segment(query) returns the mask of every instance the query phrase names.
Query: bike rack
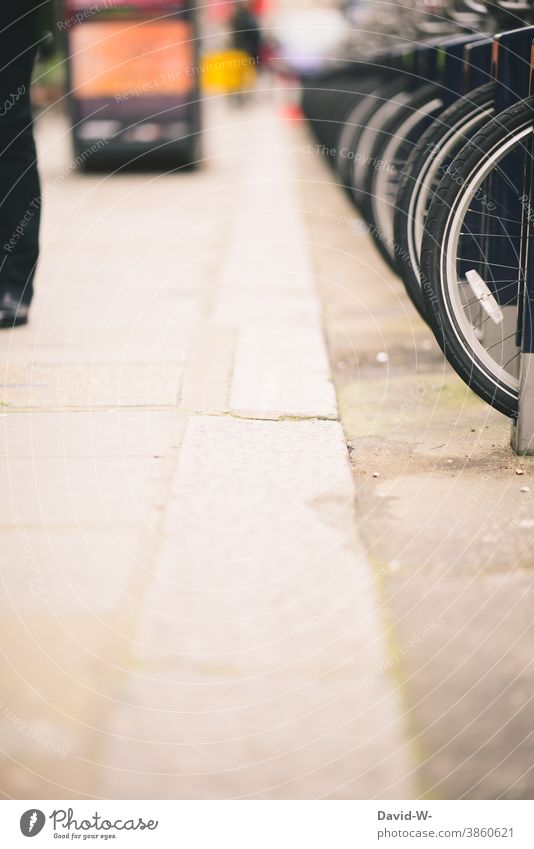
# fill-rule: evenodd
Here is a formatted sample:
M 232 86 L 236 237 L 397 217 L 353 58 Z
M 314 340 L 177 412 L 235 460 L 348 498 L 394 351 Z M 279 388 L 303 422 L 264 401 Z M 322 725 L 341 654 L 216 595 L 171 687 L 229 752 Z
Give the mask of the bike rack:
M 488 37 L 476 42 L 467 44 L 464 49 L 464 72 L 463 89 L 462 94 L 467 94 L 471 91 L 479 87 L 492 81 L 491 68 L 491 59 L 493 44 L 493 39 Z
M 517 419 L 513 423 L 512 428 L 511 445 L 515 453 L 523 455 L 534 455 L 534 275 L 534 240 L 532 236 L 534 201 L 534 169 L 533 165 L 534 145 L 531 135 L 529 142 L 526 159 L 524 200 L 523 204 L 520 267 L 525 270 L 522 282 L 523 301 L 521 319 L 522 323 L 518 331 L 518 343 L 521 347 L 519 377 L 520 383 Z M 534 40 L 531 47 L 529 86 L 529 95 L 534 95 Z
M 487 196 L 473 198 L 471 223 L 483 225 L 485 237 L 480 247 L 472 251 L 467 242 L 459 273 L 462 277 L 469 268 L 477 269 L 491 290 L 503 313 L 503 321 L 496 325 L 491 322 L 476 324 L 486 346 L 501 366 L 516 374 L 520 385 L 518 411 L 512 427 L 511 445 L 517 454 L 534 454 L 534 241 L 532 230 L 534 223 L 534 141 L 530 138 L 523 158 L 520 154 L 503 158 L 489 185 L 489 198 L 498 200 L 499 207 L 511 211 L 505 219 L 492 215 Z M 494 36 L 477 33 L 441 36 L 420 44 L 404 43 L 394 50 L 382 52 L 358 66 L 356 73 L 371 67 L 386 78 L 402 74 L 408 87 L 421 85 L 423 81 L 434 82 L 440 89 L 445 105 L 489 82 L 494 82 L 496 116 L 530 95 L 534 95 L 534 26 L 524 26 L 517 29 L 504 31 Z M 469 293 L 469 285 L 466 281 L 466 297 Z
M 517 355 L 517 315 L 518 279 L 511 280 L 510 270 L 517 264 L 517 258 L 521 250 L 523 205 L 521 200 L 524 194 L 524 164 L 515 157 L 511 162 L 505 159 L 500 166 L 500 174 L 494 177 L 491 187 L 492 196 L 498 199 L 500 206 L 509 211 L 509 218 L 504 227 L 499 219 L 491 216 L 491 212 L 485 208 L 481 198 L 479 216 L 486 222 L 488 234 L 484 248 L 484 261 L 480 263 L 482 276 L 493 291 L 504 316 L 503 322 L 497 326 L 487 319 L 482 327 L 483 341 L 505 368 L 511 361 L 516 368 L 515 375 L 519 377 L 519 359 Z M 495 115 L 499 114 L 528 96 L 531 43 L 534 37 L 534 28 L 525 27 L 495 35 L 492 49 L 492 69 L 495 91 Z M 507 238 L 502 238 L 504 228 Z
M 445 106 L 450 105 L 465 93 L 466 77 L 466 59 L 467 53 L 487 44 L 488 39 L 477 33 L 457 36 L 443 42 L 438 54 L 438 69 L 439 73 L 437 81 L 441 88 Z M 478 65 L 482 65 L 482 55 L 477 60 Z

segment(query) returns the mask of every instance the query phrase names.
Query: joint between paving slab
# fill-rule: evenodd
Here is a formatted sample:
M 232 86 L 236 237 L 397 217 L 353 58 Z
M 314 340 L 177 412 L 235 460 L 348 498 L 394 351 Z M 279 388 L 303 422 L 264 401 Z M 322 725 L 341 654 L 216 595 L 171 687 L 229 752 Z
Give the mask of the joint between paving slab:
M 68 406 L 9 406 L 5 405 L 1 408 L 4 414 L 53 413 L 113 413 L 138 411 L 143 412 L 181 412 L 175 403 L 170 404 L 158 405 L 124 405 L 120 404 L 116 405 L 96 405 L 82 406 L 78 405 Z
M 205 408 L 187 409 L 189 408 L 179 407 L 178 412 L 184 415 L 192 417 L 201 416 L 206 416 L 232 419 L 271 422 L 303 422 L 316 421 L 339 422 L 339 417 L 334 415 L 306 414 L 299 415 L 280 412 L 267 413 L 263 411 L 256 412 L 252 411 L 224 410 Z
M 271 422 L 269 421 L 292 422 L 325 421 L 332 422 L 339 422 L 338 416 L 325 416 L 317 414 L 305 415 L 300 415 L 281 413 L 274 413 L 271 415 L 261 412 L 257 413 L 245 411 L 231 411 L 226 414 L 227 417 L 243 420 L 249 420 Z

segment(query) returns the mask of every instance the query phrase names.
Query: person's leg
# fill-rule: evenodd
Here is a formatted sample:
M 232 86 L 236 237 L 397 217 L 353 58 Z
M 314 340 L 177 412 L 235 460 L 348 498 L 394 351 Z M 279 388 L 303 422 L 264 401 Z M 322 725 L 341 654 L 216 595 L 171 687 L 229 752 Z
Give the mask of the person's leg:
M 4 29 L 0 36 L 0 43 L 4 49 L 0 53 L 0 327 L 25 322 L 33 291 L 33 282 L 39 251 L 39 232 L 41 197 L 37 167 L 30 99 L 31 76 L 36 53 L 33 17 L 29 15 Z

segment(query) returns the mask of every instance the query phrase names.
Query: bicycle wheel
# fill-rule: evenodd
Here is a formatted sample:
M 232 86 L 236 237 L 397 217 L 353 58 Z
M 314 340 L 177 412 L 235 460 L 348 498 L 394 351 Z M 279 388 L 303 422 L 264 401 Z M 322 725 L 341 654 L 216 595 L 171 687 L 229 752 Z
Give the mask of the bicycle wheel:
M 353 74 L 353 76 L 336 74 L 320 81 L 312 95 L 309 91 L 306 96 L 307 110 L 307 116 L 310 127 L 320 146 L 319 151 L 328 158 L 330 164 L 334 167 L 336 159 L 336 141 L 340 131 L 344 124 L 345 117 L 357 102 L 376 86 L 376 81 L 364 80 Z
M 421 251 L 421 271 L 422 287 L 431 324 L 441 348 L 454 369 L 477 394 L 501 412 L 512 417 L 516 415 L 519 389 L 518 368 L 519 362 L 518 331 L 521 322 L 523 269 L 520 251 L 525 202 L 524 193 L 525 166 L 531 143 L 534 121 L 534 98 L 528 98 L 495 117 L 459 152 L 440 184 L 430 208 Z
M 407 159 L 415 142 L 431 121 L 443 108 L 443 97 L 433 85 L 426 85 L 414 91 L 406 104 L 399 105 L 377 135 L 370 152 L 369 164 L 363 186 L 362 212 L 369 224 L 369 232 L 379 252 L 393 270 L 398 271 L 397 257 L 398 247 L 394 239 L 394 230 L 393 223 L 400 171 Z
M 428 321 L 423 294 L 421 290 L 420 263 L 420 253 L 425 224 L 431 202 L 439 184 L 450 163 L 468 140 L 494 115 L 494 84 L 490 83 L 474 90 L 444 111 L 427 129 L 413 148 L 401 171 L 394 215 L 394 241 L 397 246 L 397 268 L 412 302 L 424 320 Z
M 377 92 L 368 98 L 368 111 L 359 118 L 360 122 L 355 131 L 347 152 L 347 157 L 349 161 L 349 181 L 351 198 L 355 206 L 360 209 L 364 201 L 363 186 L 370 160 L 371 151 L 377 135 L 399 107 L 405 105 L 410 99 L 411 93 L 406 90 L 406 81 L 402 79 L 393 82 L 380 88 Z
M 365 129 L 373 113 L 387 101 L 399 94 L 404 89 L 404 83 L 398 80 L 386 82 L 375 78 L 369 81 L 367 91 L 362 93 L 362 97 L 353 103 L 351 108 L 344 118 L 336 143 L 336 170 L 341 183 L 351 198 L 355 201 L 354 190 L 351 181 L 351 170 L 358 141 Z

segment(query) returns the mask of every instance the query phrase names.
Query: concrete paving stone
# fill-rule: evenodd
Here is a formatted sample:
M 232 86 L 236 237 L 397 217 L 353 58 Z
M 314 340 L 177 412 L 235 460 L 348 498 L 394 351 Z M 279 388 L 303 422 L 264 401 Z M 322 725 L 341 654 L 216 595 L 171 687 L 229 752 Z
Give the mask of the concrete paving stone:
M 181 419 L 176 411 L 132 410 L 109 409 L 105 411 L 70 412 L 53 412 L 9 413 L 0 418 L 0 457 L 7 459 L 82 458 L 101 458 L 108 457 L 123 458 L 142 457 L 155 458 L 162 457 L 175 438 Z
M 156 290 L 150 290 L 138 280 L 129 287 L 115 289 L 111 297 L 109 289 L 96 298 L 94 282 L 77 275 L 77 285 L 67 287 L 63 279 L 51 282 L 47 289 L 38 292 L 32 305 L 31 321 L 29 325 L 11 336 L 4 334 L 0 341 L 2 351 L 16 350 L 22 344 L 20 340 L 39 340 L 40 344 L 61 344 L 66 349 L 86 339 L 90 342 L 99 337 L 110 343 L 115 340 L 106 338 L 111 331 L 120 334 L 119 341 L 128 340 L 130 336 L 147 332 L 154 333 L 158 328 L 163 335 L 179 330 L 186 331 L 190 323 L 198 318 L 198 297 L 204 290 L 206 285 L 193 278 L 179 286 L 177 280 L 169 279 L 164 286 Z
M 250 261 L 246 267 L 233 261 L 224 264 L 219 280 L 215 309 L 227 302 L 232 302 L 237 298 L 242 297 L 247 300 L 269 296 L 274 300 L 280 299 L 297 302 L 303 307 L 307 306 L 311 309 L 320 307 L 310 288 L 310 280 L 307 268 L 294 254 L 291 246 L 280 252 L 279 245 L 275 242 L 253 251 L 250 247 Z M 248 250 L 243 244 L 243 249 L 235 252 L 236 258 Z
M 282 225 L 271 232 L 271 236 L 268 242 L 255 244 L 254 239 L 248 239 L 238 233 L 236 237 L 236 244 L 227 254 L 221 280 L 221 287 L 223 291 L 228 287 L 232 289 L 236 285 L 246 283 L 249 278 L 259 272 L 275 275 L 280 279 L 280 274 L 285 274 L 289 277 L 304 273 L 307 269 L 306 254 L 285 231 Z
M 226 729 L 231 738 L 226 742 L 213 740 L 203 746 L 195 743 L 191 723 L 180 716 L 162 726 L 170 730 L 180 723 L 184 731 L 189 729 L 193 742 L 182 745 L 172 743 L 173 737 L 161 744 L 136 742 L 134 757 L 128 756 L 132 741 L 119 741 L 126 728 L 119 718 L 115 730 L 117 736 L 112 752 L 103 769 L 106 789 L 122 798 L 129 792 L 135 798 L 146 792 L 166 798 L 310 798 L 326 796 L 337 798 L 379 797 L 402 798 L 406 795 L 405 775 L 398 769 L 405 757 L 401 749 L 370 744 L 361 717 L 355 717 L 354 704 L 342 699 L 308 719 L 301 717 L 286 719 L 281 727 L 271 728 L 272 717 L 269 708 L 256 710 L 256 718 L 266 724 L 259 732 L 250 735 L 247 728 L 233 723 Z M 378 706 L 372 722 L 378 733 L 388 738 L 391 719 Z M 138 740 L 136 724 L 133 739 Z M 146 718 L 145 725 L 153 724 Z
M 350 502 L 353 492 L 351 479 L 346 464 L 346 451 L 341 430 L 337 422 L 310 421 L 277 423 L 205 416 L 191 418 L 188 425 L 173 486 L 176 505 L 205 526 L 228 528 L 257 528 L 280 520 L 287 521 L 288 510 L 296 514 L 315 499 L 330 496 Z
M 534 778 L 533 762 L 532 699 L 534 673 L 531 649 L 533 634 L 532 615 L 534 600 L 530 570 L 469 576 L 458 563 L 455 573 L 441 578 L 432 567 L 413 575 L 408 582 L 393 575 L 387 583 L 385 600 L 395 611 L 398 644 L 410 644 L 410 636 L 421 631 L 429 618 L 436 622 L 436 628 L 406 652 L 406 689 L 410 694 L 412 723 L 421 755 L 418 780 L 430 797 L 480 799 L 529 799 Z
M 339 403 L 346 421 L 350 423 L 351 438 L 356 439 L 362 458 L 373 441 L 384 445 L 384 455 L 390 461 L 396 453 L 406 464 L 406 451 L 394 450 L 394 440 L 410 446 L 411 462 L 417 462 L 418 455 L 432 456 L 437 462 L 442 457 L 455 460 L 454 470 L 466 464 L 466 444 L 463 417 L 475 413 L 480 427 L 491 428 L 497 422 L 502 425 L 502 417 L 491 408 L 481 409 L 473 393 L 463 384 L 450 386 L 451 374 L 418 367 L 415 356 L 413 364 L 405 361 L 397 368 L 391 354 L 392 364 L 385 367 L 377 363 L 376 357 L 378 352 L 375 346 L 372 356 L 359 356 L 356 364 L 348 352 L 340 357 L 339 366 L 347 375 L 339 392 Z M 468 448 L 472 449 L 477 440 L 473 437 Z
M 173 504 L 168 511 L 164 526 L 164 535 L 172 542 L 175 560 L 185 557 L 208 563 L 224 563 L 229 568 L 252 571 L 257 563 L 265 562 L 265 557 L 277 558 L 281 563 L 287 563 L 290 555 L 294 555 L 294 562 L 299 563 L 301 550 L 310 556 L 326 553 L 340 540 L 329 527 L 329 513 L 344 509 L 339 504 L 326 507 L 326 514 L 313 504 L 302 506 L 297 501 L 285 500 L 286 512 L 278 514 L 274 509 L 269 512 L 270 498 L 251 492 L 250 511 L 247 515 L 244 510 L 226 511 L 219 518 L 216 513 L 202 518 L 196 505 L 184 503 Z M 273 487 L 272 491 L 284 504 L 284 492 Z M 228 491 L 228 500 L 235 498 L 237 487 Z M 243 486 L 244 492 L 249 491 L 249 487 Z M 221 502 L 225 495 L 220 491 Z
M 209 319 L 198 325 L 189 349 L 187 367 L 184 373 L 180 399 L 180 409 L 190 412 L 206 412 L 223 411 L 227 409 L 233 368 L 237 332 L 235 328 L 222 326 Z
M 0 355 L 0 370 L 4 384 L 10 383 L 10 370 L 19 367 L 30 367 L 84 369 L 99 368 L 108 366 L 116 370 L 143 366 L 146 370 L 173 366 L 179 371 L 186 358 L 192 328 L 182 328 L 182 333 L 177 335 L 177 328 L 172 328 L 158 336 L 156 328 L 145 328 L 137 334 L 123 324 L 108 327 L 104 336 L 96 327 L 87 326 L 78 336 L 74 328 L 66 335 L 58 330 L 54 339 L 52 327 L 47 327 L 42 336 L 35 336 L 26 348 L 15 348 Z
M 213 321 L 245 329 L 255 329 L 259 327 L 264 329 L 290 327 L 298 330 L 311 328 L 315 329 L 319 326 L 321 315 L 316 302 L 303 302 L 286 278 L 285 291 L 277 295 L 269 286 L 259 286 L 260 281 L 254 280 L 253 285 L 236 287 L 219 299 L 213 317 Z
M 198 556 L 172 550 L 168 545 L 163 548 L 160 567 L 153 588 L 139 600 L 139 621 L 144 624 L 138 635 L 136 652 L 143 658 L 172 657 L 224 664 L 246 677 L 249 663 L 253 664 L 260 675 L 280 665 L 285 669 L 301 663 L 312 669 L 329 670 L 345 657 L 360 659 L 374 668 L 380 665 L 381 641 L 370 642 L 366 627 L 372 619 L 370 576 L 366 572 L 367 563 L 358 561 L 357 539 L 344 539 L 340 542 L 338 532 L 325 528 L 312 535 L 288 540 L 288 546 L 241 563 L 203 560 Z M 355 623 L 353 604 L 358 599 L 359 617 Z M 323 518 L 316 514 L 315 523 L 321 526 Z M 257 533 L 252 529 L 242 533 L 251 535 Z
M 460 569 L 462 575 L 480 575 L 486 572 L 512 571 L 532 568 L 534 505 L 532 493 L 521 493 L 522 478 L 514 475 L 477 478 L 472 471 L 460 471 L 453 475 L 440 478 L 439 473 L 415 474 L 393 477 L 361 493 L 369 512 L 364 524 L 375 542 L 372 548 L 373 559 L 383 564 L 395 561 L 397 571 L 409 581 L 412 575 L 431 568 L 445 581 Z
M 234 221 L 234 244 L 228 252 L 221 271 L 216 315 L 227 325 L 239 314 L 239 297 L 242 289 L 248 289 L 247 301 L 261 305 L 262 276 L 269 274 L 272 278 L 272 292 L 281 287 L 285 294 L 288 281 L 293 293 L 300 287 L 299 298 L 301 306 L 317 308 L 304 230 L 299 216 L 297 195 L 293 186 L 287 180 L 287 166 L 280 171 L 278 157 L 269 157 L 259 180 L 256 156 L 245 162 L 241 198 L 242 208 L 247 210 Z M 261 333 L 255 332 L 254 324 L 239 336 L 230 406 L 234 410 L 330 417 L 336 417 L 336 402 L 329 376 L 329 370 L 319 323 L 287 334 L 283 307 L 278 320 L 273 310 L 270 323 L 265 312 Z M 268 181 L 270 173 L 277 176 L 279 194 L 275 193 L 272 184 L 263 193 L 261 181 Z M 245 310 L 238 319 L 239 326 L 243 326 L 251 310 Z M 270 135 L 279 136 L 276 127 Z
M 23 757 L 18 758 L 0 754 L 0 770 L 2 774 L 2 789 L 0 793 L 0 800 L 23 799 L 47 800 L 65 798 L 72 800 L 94 798 L 89 789 L 87 765 L 76 757 L 72 758 L 45 754 L 39 758 L 36 753 L 34 743 L 32 758 L 29 762 Z
M 317 579 L 319 583 L 324 572 L 333 581 L 338 572 L 342 574 L 347 565 L 343 559 L 328 572 L 328 560 L 334 550 L 342 555 L 345 547 L 352 551 L 351 533 L 346 531 L 342 541 L 329 526 L 329 515 L 312 508 L 293 515 L 294 529 L 290 518 L 285 525 L 273 521 L 263 528 L 245 527 L 226 532 L 215 526 L 201 525 L 177 511 L 172 514 L 164 530 L 168 540 L 162 539 L 162 579 L 175 586 L 201 593 L 211 589 L 215 592 L 246 592 L 281 583 L 293 577 L 297 583 L 310 571 L 310 594 Z M 271 564 L 274 559 L 279 565 L 279 569 L 273 573 Z M 202 534 L 211 538 L 200 543 Z
M 285 183 L 285 190 L 278 181 L 276 188 L 272 182 L 268 183 L 274 196 L 265 195 L 266 190 L 265 181 L 258 182 L 252 178 L 244 191 L 244 200 L 250 212 L 237 218 L 236 239 L 238 243 L 250 244 L 251 248 L 257 247 L 263 251 L 273 244 L 280 252 L 280 258 L 300 261 L 302 269 L 310 269 L 309 245 L 306 232 L 303 226 L 297 193 L 289 175 L 280 177 Z
M 281 798 L 329 795 L 340 798 L 360 793 L 401 796 L 409 794 L 409 762 L 398 723 L 398 704 L 384 670 L 389 664 L 377 620 L 369 568 L 353 532 L 352 489 L 341 431 L 335 422 L 264 422 L 204 417 L 191 418 L 184 439 L 173 486 L 173 503 L 164 527 L 166 538 L 152 586 L 139 606 L 131 677 L 126 681 L 108 730 L 114 739 L 104 744 L 98 758 L 105 793 L 142 797 L 153 792 L 171 798 L 251 796 Z M 244 538 L 261 562 L 260 580 L 271 584 L 224 592 L 187 590 L 180 585 L 197 571 L 227 568 L 225 557 L 241 556 Z
M 60 617 L 52 615 L 2 615 L 0 623 L 0 637 L 4 650 L 0 659 L 0 674 L 3 682 L 0 712 L 0 739 L 3 743 L 1 759 L 3 789 L 12 788 L 16 797 L 29 798 L 32 790 L 53 792 L 54 797 L 76 795 L 88 791 L 89 770 L 78 758 L 90 752 L 93 734 L 100 724 L 103 711 L 108 710 L 114 696 L 118 671 L 108 657 L 110 633 L 115 629 L 125 630 L 126 626 L 117 611 L 109 617 L 81 615 L 78 609 Z M 28 752 L 28 737 L 34 742 L 32 753 Z
M 189 328 L 178 334 L 176 328 L 165 335 L 158 335 L 156 327 L 150 331 L 146 330 L 138 334 L 126 336 L 127 328 L 119 327 L 104 337 L 87 331 L 65 350 L 64 344 L 55 342 L 51 338 L 50 328 L 48 328 L 47 339 L 42 341 L 34 340 L 32 347 L 9 352 L 8 359 L 0 363 L 0 372 L 7 373 L 12 366 L 34 366 L 54 367 L 59 366 L 88 367 L 113 365 L 134 367 L 141 362 L 145 365 L 164 366 L 173 363 L 179 370 L 187 359 L 191 332 Z
M 257 596 L 266 593 L 271 596 L 285 586 L 286 579 L 301 582 L 305 577 L 306 591 L 303 598 L 322 592 L 335 594 L 336 583 L 352 577 L 353 564 L 350 559 L 344 559 L 338 563 L 332 563 L 331 552 L 332 544 L 337 550 L 353 552 L 358 549 L 357 529 L 349 530 L 346 526 L 347 515 L 340 501 L 336 512 L 333 501 L 322 505 L 320 501 L 298 517 L 300 534 L 278 533 L 276 544 L 259 528 L 246 528 L 238 535 L 260 534 L 265 544 L 253 552 L 248 544 L 240 544 L 235 533 L 233 548 L 220 546 L 221 536 L 218 528 L 217 555 L 205 545 L 201 550 L 185 544 L 181 534 L 186 531 L 187 517 L 176 518 L 180 533 L 161 540 L 159 560 L 158 579 L 172 588 L 201 593 L 234 594 L 256 592 Z M 362 570 L 362 587 L 370 582 L 373 577 Z M 334 538 L 334 530 L 341 527 L 342 542 Z M 272 564 L 274 558 L 278 569 L 273 573 Z M 248 556 L 238 557 L 241 552 Z
M 150 507 L 163 485 L 160 475 L 162 461 L 154 458 L 109 457 L 101 458 L 88 456 L 84 458 L 12 459 L 0 461 L 1 474 L 5 484 L 0 494 L 0 513 L 12 523 L 35 524 L 83 524 L 87 522 L 104 522 L 111 530 L 115 522 L 134 521 L 145 523 Z
M 3 548 L 0 554 L 0 609 L 5 616 L 17 612 L 20 616 L 65 615 L 75 614 L 100 616 L 111 612 L 120 604 L 130 600 L 130 586 L 133 582 L 133 573 L 147 568 L 140 553 L 140 528 L 133 526 L 127 529 L 119 526 L 114 529 L 58 529 L 27 527 L 20 522 L 14 524 L 12 530 L 2 529 Z
M 335 392 L 331 381 L 328 361 L 323 347 L 320 328 L 302 328 L 297 331 L 282 327 L 255 331 L 244 331 L 239 337 L 230 405 L 232 410 L 251 410 L 299 416 L 315 416 L 335 418 L 337 414 Z
M 248 766 L 243 770 L 229 770 L 221 774 L 188 774 L 182 777 L 175 777 L 167 773 L 160 775 L 151 773 L 141 777 L 108 767 L 110 777 L 106 787 L 110 797 L 119 799 L 133 798 L 174 799 L 196 800 L 200 798 L 208 800 L 233 799 L 278 800 L 341 799 L 353 799 L 363 795 L 362 787 L 375 785 L 376 769 L 366 772 L 361 783 L 356 780 L 339 782 L 333 767 L 330 775 L 325 775 L 325 771 L 313 770 L 311 763 L 302 776 L 282 774 L 279 759 L 274 759 L 262 769 L 263 776 L 257 784 L 252 769 Z M 385 798 L 404 799 L 402 788 L 395 792 L 396 784 L 394 780 L 389 784 L 393 793 Z M 243 793 L 245 783 L 244 771 L 252 776 L 247 791 Z M 146 795 L 140 795 L 144 790 Z
M 64 356 L 68 356 L 71 350 L 84 343 L 92 351 L 95 347 L 95 342 L 112 348 L 123 348 L 131 345 L 138 339 L 149 348 L 158 343 L 156 335 L 167 341 L 175 333 L 175 345 L 180 343 L 180 337 L 190 335 L 198 318 L 200 286 L 190 286 L 183 294 L 170 282 L 166 288 L 151 294 L 131 288 L 130 291 L 117 291 L 114 298 L 99 304 L 80 280 L 79 286 L 59 313 L 56 302 L 64 299 L 60 289 L 45 300 L 36 300 L 37 313 L 32 324 L 33 334 L 40 347 L 44 344 L 62 344 Z
M 111 611 L 91 610 L 82 613 L 76 608 L 60 612 L 50 608 L 46 615 L 22 616 L 18 612 L 6 618 L 5 632 L 10 628 L 17 637 L 17 645 L 8 652 L 6 657 L 16 676 L 23 678 L 34 695 L 25 694 L 30 710 L 38 710 L 39 705 L 43 704 L 43 718 L 47 717 L 48 706 L 68 718 L 86 721 L 87 729 L 80 729 L 80 745 L 86 745 L 85 734 L 100 729 L 102 718 L 115 702 L 117 686 L 128 666 L 128 654 L 123 651 L 132 628 L 127 605 L 117 606 Z M 112 643 L 119 649 L 113 654 L 109 654 Z M 70 688 L 70 692 L 63 693 L 63 688 Z
M 275 669 L 241 678 L 231 669 L 213 664 L 171 659 L 149 664 L 141 663 L 135 666 L 122 696 L 122 737 L 137 736 L 141 741 L 155 745 L 208 746 L 212 743 L 242 741 L 245 737 L 267 733 L 304 722 L 309 731 L 315 722 L 320 737 L 327 733 L 327 724 L 320 721 L 320 715 L 330 711 L 333 719 L 332 730 L 355 718 L 365 727 L 372 723 L 374 707 L 370 703 L 370 693 L 376 697 L 377 716 L 385 717 L 392 701 L 383 697 L 383 672 L 358 684 L 354 678 L 355 662 L 349 659 L 341 669 L 304 669 L 296 678 L 291 670 Z
M 130 287 L 116 288 L 111 294 L 109 290 L 100 297 L 95 297 L 94 286 L 91 280 L 77 279 L 77 286 L 68 294 L 64 293 L 63 285 L 58 284 L 36 297 L 35 308 L 32 312 L 31 335 L 43 342 L 62 341 L 67 351 L 80 338 L 87 338 L 92 342 L 97 338 L 105 339 L 111 332 L 120 333 L 119 341 L 123 342 L 147 331 L 164 335 L 174 332 L 187 333 L 198 317 L 198 298 L 202 291 L 202 285 L 191 278 L 181 292 L 173 279 L 169 279 L 166 286 L 154 292 L 140 281 L 134 281 Z M 10 349 L 16 340 L 10 340 Z
M 232 669 L 198 665 L 196 678 L 188 684 L 181 681 L 183 663 L 140 668 L 137 683 L 131 678 L 129 688 L 121 697 L 128 707 L 118 708 L 109 731 L 113 736 L 100 756 L 105 791 L 142 797 L 144 793 L 159 792 L 163 798 L 207 798 L 266 795 L 275 798 L 301 798 L 331 794 L 335 799 L 375 795 L 401 799 L 408 791 L 409 759 L 405 748 L 395 733 L 396 718 L 380 672 L 359 686 L 355 677 L 355 664 L 348 663 L 343 675 L 329 669 L 322 674 L 279 670 L 244 680 L 232 677 Z M 154 673 L 167 676 L 167 684 L 154 682 Z
M 289 275 L 302 273 L 308 271 L 308 265 L 305 251 L 292 238 L 282 226 L 271 229 L 270 238 L 265 242 L 257 242 L 245 234 L 241 235 L 239 228 L 239 222 L 234 222 L 234 236 L 235 242 L 231 248 L 227 251 L 221 277 L 221 289 L 232 288 L 234 285 L 246 280 L 252 275 L 263 272 L 273 274 L 285 273 Z
M 84 255 L 77 252 L 73 254 L 49 255 L 43 276 L 48 270 L 46 288 L 38 292 L 34 306 L 39 309 L 45 304 L 47 322 L 56 324 L 65 320 L 66 311 L 72 304 L 91 320 L 107 321 L 111 317 L 128 321 L 135 317 L 140 321 L 148 321 L 159 314 L 162 325 L 168 320 L 167 310 L 162 308 L 162 298 L 172 297 L 176 299 L 199 295 L 206 285 L 206 281 L 213 273 L 222 247 L 210 230 L 199 241 L 197 254 L 193 253 L 188 239 L 185 248 L 179 243 L 161 245 L 141 251 L 125 246 L 115 254 L 104 253 L 99 256 Z M 126 277 L 124 271 L 124 251 L 130 254 L 131 269 Z M 206 242 L 212 247 L 209 251 L 205 246 Z
M 28 351 L 26 358 L 10 358 L 9 366 L 21 364 L 36 367 L 53 368 L 58 366 L 89 369 L 110 366 L 115 369 L 124 368 L 133 369 L 141 365 L 147 369 L 164 370 L 172 365 L 179 376 L 187 359 L 191 338 L 192 327 L 179 334 L 176 328 L 164 335 L 157 335 L 156 329 L 120 339 L 123 328 L 110 331 L 110 337 L 115 333 L 114 341 L 107 343 L 100 337 L 86 333 L 83 338 L 69 348 L 67 353 L 58 346 L 51 344 L 36 345 L 33 351 Z
M 85 745 L 83 725 L 87 724 L 87 731 L 98 716 L 95 706 L 96 702 L 113 696 L 113 686 L 118 673 L 113 660 L 107 656 L 111 633 L 126 631 L 126 623 L 116 609 L 113 614 L 100 612 L 81 613 L 78 606 L 58 616 L 54 611 L 26 616 L 27 611 L 14 611 L 9 614 L 3 613 L 0 629 L 4 649 L 0 661 L 3 686 L 0 713 L 2 736 L 7 735 L 6 728 L 17 726 L 16 718 L 36 725 L 41 722 L 70 739 L 70 751 Z
M 312 673 L 316 669 L 323 673 L 348 657 L 360 662 L 367 671 L 359 674 L 363 677 L 380 666 L 382 645 L 376 636 L 374 644 L 366 630 L 373 622 L 368 588 L 359 583 L 358 587 L 343 595 L 333 586 L 322 586 L 319 592 L 307 593 L 295 579 L 286 581 L 275 593 L 263 592 L 264 602 L 257 602 L 257 592 L 222 594 L 193 593 L 163 584 L 147 597 L 144 608 L 140 612 L 141 627 L 137 641 L 136 652 L 143 658 L 172 657 L 197 659 L 232 668 L 240 675 L 247 676 L 252 666 L 259 675 L 273 669 L 292 670 L 298 677 L 300 664 Z M 358 594 L 359 614 L 356 624 L 352 602 Z M 331 554 L 340 557 L 339 551 Z
M 175 405 L 179 396 L 181 375 L 175 363 L 138 363 L 134 365 L 115 363 L 102 364 L 68 365 L 58 363 L 25 367 L 12 366 L 9 370 L 7 379 L 0 391 L 0 404 L 18 407 L 39 407 L 44 408 L 86 406 L 105 407 L 116 406 Z

